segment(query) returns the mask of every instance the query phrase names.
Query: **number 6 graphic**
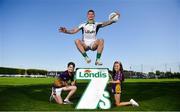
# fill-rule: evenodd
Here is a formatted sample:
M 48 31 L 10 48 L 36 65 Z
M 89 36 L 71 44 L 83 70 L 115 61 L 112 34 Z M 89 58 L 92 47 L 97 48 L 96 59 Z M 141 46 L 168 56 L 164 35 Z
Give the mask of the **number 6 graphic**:
M 111 107 L 111 103 L 109 99 L 109 93 L 106 91 L 105 90 L 107 83 L 109 79 L 108 70 L 107 68 L 78 68 L 76 72 L 76 79 L 79 80 L 90 80 L 90 81 L 86 89 L 76 107 L 76 109 L 97 109 L 98 107 L 102 109 L 109 109 Z

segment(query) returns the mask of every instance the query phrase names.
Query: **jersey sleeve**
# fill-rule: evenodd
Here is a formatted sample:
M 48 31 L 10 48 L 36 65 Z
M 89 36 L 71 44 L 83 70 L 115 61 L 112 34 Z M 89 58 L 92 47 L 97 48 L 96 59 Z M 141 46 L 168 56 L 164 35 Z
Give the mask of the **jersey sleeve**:
M 61 73 L 58 78 L 64 81 L 68 80 L 67 79 L 67 77 L 66 73 L 67 75 L 66 71 L 62 73 Z
M 78 27 L 78 29 L 82 29 L 84 25 L 85 24 L 80 24 Z
M 104 22 L 96 22 L 97 28 L 101 28 L 103 23 Z
M 96 22 L 97 25 L 102 25 L 104 23 L 102 22 Z

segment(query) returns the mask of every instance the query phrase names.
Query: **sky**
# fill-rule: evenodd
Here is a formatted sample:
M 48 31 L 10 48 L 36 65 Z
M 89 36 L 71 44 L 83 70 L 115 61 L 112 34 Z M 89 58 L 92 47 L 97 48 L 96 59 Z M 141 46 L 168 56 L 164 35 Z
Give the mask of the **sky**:
M 0 66 L 3 67 L 32 68 L 51 70 L 62 70 L 66 69 L 67 63 L 71 61 L 76 62 L 76 67 L 81 68 L 85 67 L 92 68 L 100 67 L 94 65 L 96 56 L 96 52 L 88 51 L 87 53 L 93 62 L 87 65 L 83 58 L 75 46 L 74 40 L 83 38 L 81 32 L 71 35 L 58 32 L 58 28 L 61 26 L 71 29 L 86 21 L 86 14 L 89 9 L 93 9 L 96 14 L 96 22 L 108 21 L 108 16 L 111 12 L 118 11 L 121 15 L 121 16 L 118 22 L 104 28 L 101 28 L 96 38 L 103 38 L 105 42 L 104 50 L 101 59 L 103 63 L 103 67 L 111 69 L 115 60 L 121 61 L 125 69 L 129 70 L 146 72 L 158 70 L 165 71 L 170 70 L 174 72 L 180 72 L 180 0 L 0 0 Z

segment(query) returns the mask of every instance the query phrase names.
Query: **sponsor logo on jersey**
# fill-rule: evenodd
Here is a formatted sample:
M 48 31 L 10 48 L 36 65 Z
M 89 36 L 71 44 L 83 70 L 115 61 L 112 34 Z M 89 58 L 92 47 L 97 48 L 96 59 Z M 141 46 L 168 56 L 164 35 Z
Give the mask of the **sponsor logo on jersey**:
M 85 33 L 90 33 L 91 34 L 97 32 L 94 30 L 85 30 Z

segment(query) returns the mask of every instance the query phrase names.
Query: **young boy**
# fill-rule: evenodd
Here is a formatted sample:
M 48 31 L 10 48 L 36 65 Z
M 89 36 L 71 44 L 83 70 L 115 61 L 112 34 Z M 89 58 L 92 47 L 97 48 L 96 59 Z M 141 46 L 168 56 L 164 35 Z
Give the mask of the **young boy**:
M 77 88 L 75 84 L 74 75 L 75 64 L 73 62 L 69 62 L 67 66 L 67 70 L 61 74 L 59 76 L 54 82 L 52 88 L 52 92 L 50 97 L 50 101 L 54 99 L 55 99 L 55 101 L 59 104 L 72 104 L 71 100 L 70 102 L 69 100 L 72 95 L 76 92 Z M 65 99 L 64 98 L 64 102 L 61 96 L 61 92 L 63 91 L 69 91 L 69 92 Z M 68 84 L 69 79 L 71 82 L 71 84 Z

